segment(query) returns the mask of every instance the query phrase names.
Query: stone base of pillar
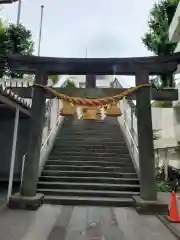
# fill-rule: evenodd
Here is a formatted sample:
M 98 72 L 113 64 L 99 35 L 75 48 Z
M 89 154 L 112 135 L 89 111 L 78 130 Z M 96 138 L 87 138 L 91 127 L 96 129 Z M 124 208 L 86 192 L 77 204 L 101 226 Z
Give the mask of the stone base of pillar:
M 37 194 L 36 196 L 32 197 L 26 197 L 22 196 L 18 193 L 10 197 L 8 205 L 9 208 L 14 209 L 31 210 L 36 210 L 43 204 L 44 200 L 44 195 L 42 194 Z
M 161 199 L 159 198 L 155 201 L 150 201 L 142 199 L 140 196 L 135 196 L 133 197 L 134 201 L 134 206 L 137 212 L 141 214 L 168 214 L 168 204 Z

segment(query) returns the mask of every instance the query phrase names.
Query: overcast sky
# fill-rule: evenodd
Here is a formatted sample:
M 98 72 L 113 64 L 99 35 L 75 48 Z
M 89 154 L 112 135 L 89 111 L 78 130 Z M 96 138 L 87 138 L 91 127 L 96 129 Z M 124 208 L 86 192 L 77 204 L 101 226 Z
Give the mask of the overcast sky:
M 116 57 L 147 56 L 151 54 L 146 50 L 141 41 L 141 36 L 147 31 L 147 22 L 149 11 L 156 0 L 71 0 L 22 0 L 21 22 L 32 31 L 36 46 L 36 53 L 37 51 L 37 46 L 39 29 L 40 15 L 40 7 L 42 3 L 44 6 L 44 13 L 42 37 L 41 51 L 41 55 L 45 56 L 68 57 L 85 57 L 86 47 L 87 46 L 88 57 Z M 16 22 L 17 10 L 17 2 L 8 6 L 4 6 L 0 13 L 4 20 L 11 22 Z

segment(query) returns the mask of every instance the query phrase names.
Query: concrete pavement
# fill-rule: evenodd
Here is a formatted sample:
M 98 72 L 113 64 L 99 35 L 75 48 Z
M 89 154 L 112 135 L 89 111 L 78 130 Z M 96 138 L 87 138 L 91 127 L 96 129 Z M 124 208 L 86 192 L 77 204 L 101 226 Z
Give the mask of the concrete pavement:
M 37 212 L 13 210 L 5 208 L 0 214 L 0 239 L 3 240 L 79 240 L 130 240 L 174 240 L 176 239 L 171 233 L 156 216 L 146 215 L 140 215 L 132 208 L 84 207 L 44 205 L 36 211 Z

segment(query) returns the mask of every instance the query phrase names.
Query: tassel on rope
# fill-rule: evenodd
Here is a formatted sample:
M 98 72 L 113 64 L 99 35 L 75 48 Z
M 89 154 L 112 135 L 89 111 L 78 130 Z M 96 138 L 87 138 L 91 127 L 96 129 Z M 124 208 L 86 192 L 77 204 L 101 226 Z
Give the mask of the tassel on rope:
M 101 120 L 102 119 L 102 115 L 100 111 L 98 112 L 97 112 L 96 116 L 97 120 Z
M 108 105 L 104 105 L 103 107 L 103 111 L 106 116 L 106 113 L 108 109 Z
M 64 101 L 63 102 L 63 107 L 60 112 L 61 115 L 64 116 L 73 116 L 74 115 L 76 111 L 74 105 L 71 103 Z
M 83 119 L 86 120 L 97 120 L 97 116 L 96 115 L 97 111 L 93 109 L 86 109 L 83 115 Z
M 113 102 L 111 106 L 107 109 L 106 114 L 106 116 L 113 117 L 118 117 L 122 115 L 122 113 L 120 109 L 117 105 L 117 102 Z
M 97 120 L 101 120 L 101 116 L 102 118 L 101 113 L 101 108 L 102 107 L 98 106 L 96 108 L 96 118 Z
M 74 118 L 76 119 L 80 118 L 78 116 L 78 106 L 75 106 L 74 109 Z

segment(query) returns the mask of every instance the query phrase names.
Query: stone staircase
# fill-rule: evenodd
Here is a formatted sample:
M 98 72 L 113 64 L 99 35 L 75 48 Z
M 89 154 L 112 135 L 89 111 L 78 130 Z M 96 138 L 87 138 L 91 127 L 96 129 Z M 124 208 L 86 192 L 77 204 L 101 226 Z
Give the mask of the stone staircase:
M 132 195 L 139 195 L 140 188 L 138 179 L 123 136 L 118 123 L 116 119 L 110 119 L 106 118 L 106 120 L 98 121 L 90 121 L 76 120 L 69 125 L 64 125 L 60 130 L 49 158 L 45 165 L 38 183 L 38 192 L 45 194 L 45 203 L 55 204 L 90 205 L 124 206 L 130 206 L 133 204 Z

